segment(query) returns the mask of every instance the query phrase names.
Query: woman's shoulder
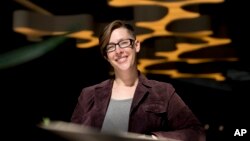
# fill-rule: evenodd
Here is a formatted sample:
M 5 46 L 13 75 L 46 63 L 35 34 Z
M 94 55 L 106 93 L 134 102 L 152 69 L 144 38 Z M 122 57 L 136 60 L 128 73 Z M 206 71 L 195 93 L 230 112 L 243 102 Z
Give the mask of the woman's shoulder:
M 163 81 L 156 80 L 154 79 L 150 79 L 145 76 L 142 75 L 140 80 L 141 80 L 143 84 L 153 88 L 161 88 L 159 87 L 166 88 L 166 87 L 169 88 L 173 88 L 173 85 L 171 83 Z
M 148 79 L 149 83 L 152 87 L 153 88 L 163 88 L 174 89 L 174 87 L 171 83 L 157 80 L 152 79 Z

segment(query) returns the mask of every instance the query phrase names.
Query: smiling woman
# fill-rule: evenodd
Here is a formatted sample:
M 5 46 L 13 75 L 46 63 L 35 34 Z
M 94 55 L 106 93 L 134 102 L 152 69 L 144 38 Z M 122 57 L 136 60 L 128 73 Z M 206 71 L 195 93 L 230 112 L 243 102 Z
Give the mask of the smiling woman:
M 148 135 L 154 138 L 168 138 L 186 141 L 205 141 L 205 132 L 200 122 L 176 92 L 174 87 L 169 83 L 152 80 L 147 79 L 137 68 L 137 54 L 140 50 L 140 41 L 136 39 L 133 26 L 121 20 L 115 20 L 106 26 L 99 38 L 99 42 L 103 56 L 110 64 L 114 69 L 114 75 L 113 77 L 98 84 L 83 88 L 71 118 L 71 122 L 96 128 L 99 131 L 104 133 L 108 132 L 115 133 L 137 133 L 141 136 Z

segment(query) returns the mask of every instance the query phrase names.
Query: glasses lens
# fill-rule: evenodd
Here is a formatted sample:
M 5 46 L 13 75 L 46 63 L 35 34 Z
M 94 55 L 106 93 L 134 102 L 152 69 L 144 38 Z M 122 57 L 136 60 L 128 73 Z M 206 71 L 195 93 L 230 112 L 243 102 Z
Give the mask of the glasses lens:
M 115 50 L 115 45 L 111 44 L 109 44 L 108 46 L 107 44 L 106 51 L 106 52 L 110 52 Z
M 120 42 L 119 41 L 119 45 L 122 49 L 123 48 L 127 47 L 131 45 L 131 40 L 127 39 L 128 40 L 124 40 Z

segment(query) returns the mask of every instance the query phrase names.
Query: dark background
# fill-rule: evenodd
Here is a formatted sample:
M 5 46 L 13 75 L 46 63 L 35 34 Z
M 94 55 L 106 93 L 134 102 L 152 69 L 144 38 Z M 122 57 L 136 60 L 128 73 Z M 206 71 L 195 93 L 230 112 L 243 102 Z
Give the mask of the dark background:
M 2 128 L 9 141 L 13 139 L 38 141 L 63 140 L 57 136 L 37 128 L 37 124 L 41 122 L 43 118 L 48 117 L 53 120 L 58 120 L 69 121 L 69 120 L 82 88 L 102 81 L 109 78 L 109 66 L 99 53 L 99 48 L 95 47 L 87 49 L 80 49 L 75 47 L 75 39 L 69 39 L 57 48 L 43 56 L 29 62 L 8 69 L 0 70 L 0 80 L 1 108 Z M 150 78 L 172 83 L 176 89 L 178 93 L 190 107 L 204 125 L 209 124 L 209 129 L 206 130 L 208 141 L 242 140 L 246 140 L 248 133 L 243 137 L 234 137 L 234 133 L 236 129 L 249 129 L 247 124 L 249 118 L 248 99 L 250 82 L 249 75 L 250 71 L 249 54 L 248 50 L 249 46 L 249 25 L 247 21 L 249 10 L 244 2 L 230 0 L 226 0 L 224 3 L 215 5 L 202 5 L 202 12 L 211 16 L 213 20 L 212 26 L 215 32 L 217 28 L 224 27 L 227 35 L 232 41 L 231 46 L 240 60 L 228 68 L 241 72 L 248 73 L 242 77 L 246 79 L 232 79 L 229 75 L 226 81 L 222 83 L 206 82 L 204 86 L 202 81 L 195 79 L 184 80 L 182 79 L 172 79 L 167 76 L 152 74 L 146 74 Z M 130 20 L 133 18 L 132 13 L 130 8 L 124 8 L 120 10 L 108 7 L 106 1 L 73 1 L 45 0 L 41 1 L 37 0 L 33 0 L 33 2 L 45 8 L 56 15 L 60 15 L 86 13 L 92 14 L 96 22 L 106 22 L 120 17 Z M 1 45 L 0 49 L 1 53 L 30 44 L 23 35 L 13 32 L 12 27 L 12 14 L 14 10 L 21 9 L 29 9 L 13 1 L 5 1 L 1 5 L 0 29 L 1 33 Z M 224 126 L 223 132 L 218 130 L 219 126 Z

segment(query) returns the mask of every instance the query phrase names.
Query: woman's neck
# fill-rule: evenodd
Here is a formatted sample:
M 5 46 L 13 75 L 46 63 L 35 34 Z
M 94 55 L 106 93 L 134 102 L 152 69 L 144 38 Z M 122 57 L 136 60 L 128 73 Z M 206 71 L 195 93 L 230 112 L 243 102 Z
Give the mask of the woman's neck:
M 138 72 L 137 70 L 133 70 L 135 71 L 123 72 L 115 73 L 115 81 L 116 85 L 120 86 L 124 86 L 131 87 L 137 85 L 138 81 Z
M 122 72 L 124 73 L 120 72 L 115 74 L 115 79 L 113 85 L 112 94 L 111 98 L 114 99 L 120 100 L 124 99 L 128 99 L 133 98 L 138 82 L 139 81 L 138 76 L 138 72 L 136 71 L 132 71 L 128 73 Z

